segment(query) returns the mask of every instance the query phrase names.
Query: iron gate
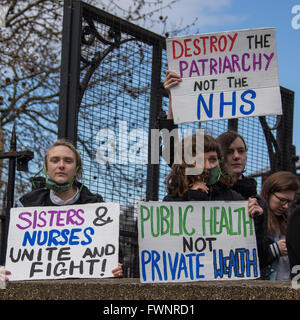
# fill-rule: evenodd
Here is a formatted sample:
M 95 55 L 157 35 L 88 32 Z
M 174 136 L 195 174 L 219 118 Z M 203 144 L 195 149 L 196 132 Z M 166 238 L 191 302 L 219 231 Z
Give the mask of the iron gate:
M 125 254 L 124 263 L 127 277 L 135 275 L 137 242 L 134 207 L 137 200 L 161 200 L 167 192 L 163 182 L 170 169 L 162 160 L 159 165 L 147 161 L 135 163 L 129 160 L 131 153 L 136 152 L 142 160 L 150 158 L 150 129 L 157 127 L 157 120 L 166 114 L 168 103 L 167 95 L 162 86 L 162 82 L 167 68 L 167 62 L 165 48 L 165 38 L 80 1 L 65 0 L 64 15 L 59 118 L 59 137 L 69 138 L 75 143 L 83 158 L 83 170 L 84 182 L 91 191 L 102 195 L 107 202 L 119 202 L 121 206 L 121 218 L 120 243 Z M 249 149 L 246 175 L 251 175 L 257 178 L 280 169 L 295 172 L 295 151 L 292 145 L 293 107 L 294 92 L 281 88 L 283 107 L 283 116 L 255 117 L 231 120 L 209 121 L 200 124 L 202 128 L 215 137 L 229 129 L 237 130 L 245 139 Z M 111 151 L 108 163 L 101 163 L 101 151 L 103 146 Z M 199 123 L 179 125 L 181 130 L 199 127 Z M 105 155 L 108 160 L 108 150 Z

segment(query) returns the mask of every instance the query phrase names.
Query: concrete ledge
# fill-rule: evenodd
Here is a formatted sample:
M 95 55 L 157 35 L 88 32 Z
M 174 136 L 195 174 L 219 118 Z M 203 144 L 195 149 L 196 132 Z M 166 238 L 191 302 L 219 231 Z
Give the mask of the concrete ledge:
M 127 279 L 68 279 L 64 280 L 26 281 L 8 282 L 5 290 L 0 290 L 0 300 L 300 300 L 300 290 L 293 289 L 290 281 L 263 281 L 259 280 L 231 281 L 205 281 L 185 283 L 145 284 L 140 283 L 139 279 Z

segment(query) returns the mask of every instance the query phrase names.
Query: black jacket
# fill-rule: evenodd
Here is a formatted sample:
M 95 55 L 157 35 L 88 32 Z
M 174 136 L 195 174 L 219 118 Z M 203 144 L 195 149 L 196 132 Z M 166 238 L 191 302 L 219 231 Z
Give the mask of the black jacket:
M 240 201 L 244 200 L 243 196 L 238 193 L 227 186 L 220 182 L 217 182 L 217 183 L 211 186 L 208 194 L 200 190 L 189 190 L 186 196 L 184 197 L 174 196 L 168 195 L 164 197 L 163 201 L 235 201 L 239 200 Z
M 50 199 L 50 191 L 49 189 L 41 188 L 42 189 L 37 189 L 30 192 L 24 195 L 20 198 L 20 201 L 24 207 L 45 206 L 56 206 Z M 74 204 L 84 204 L 93 203 L 104 202 L 104 201 L 101 195 L 97 194 L 92 194 L 87 187 L 83 186 L 78 199 Z
M 242 176 L 242 179 L 238 179 L 232 187 L 232 189 L 239 193 L 240 194 L 246 199 L 250 198 L 251 197 L 256 197 L 257 195 L 257 183 L 255 179 L 254 178 Z
M 299 265 L 300 265 L 300 231 L 299 233 L 300 227 L 300 197 L 298 196 L 296 201 L 293 207 L 291 208 L 292 210 L 291 214 L 288 221 L 286 236 L 286 242 L 288 251 L 288 255 L 290 263 L 291 273 L 291 278 L 293 278 L 298 272 L 295 270 L 292 272 L 293 267 Z

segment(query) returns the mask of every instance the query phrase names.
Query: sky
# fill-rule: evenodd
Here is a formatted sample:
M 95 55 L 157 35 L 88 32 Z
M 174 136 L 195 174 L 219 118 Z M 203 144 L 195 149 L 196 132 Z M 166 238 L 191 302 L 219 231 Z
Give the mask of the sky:
M 169 8 L 162 9 L 156 13 L 167 17 L 169 31 L 173 29 L 177 26 L 190 24 L 197 18 L 195 26 L 191 27 L 188 34 L 217 32 L 244 29 L 273 27 L 276 28 L 276 37 L 278 61 L 279 82 L 280 86 L 287 88 L 295 92 L 294 117 L 294 127 L 293 142 L 296 147 L 296 153 L 300 156 L 300 127 L 297 120 L 300 119 L 300 55 L 300 0 L 215 0 L 211 1 L 203 0 L 179 0 Z M 133 0 L 118 0 L 119 5 L 124 8 L 133 4 Z M 161 34 L 161 27 L 159 25 L 151 27 L 152 31 Z M 171 1 L 163 0 L 163 6 Z

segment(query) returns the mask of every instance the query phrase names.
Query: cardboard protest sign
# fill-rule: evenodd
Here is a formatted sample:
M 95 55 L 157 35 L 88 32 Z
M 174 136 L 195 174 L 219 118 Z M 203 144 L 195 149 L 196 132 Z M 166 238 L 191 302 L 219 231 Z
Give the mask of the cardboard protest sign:
M 248 214 L 248 203 L 244 201 L 213 201 L 211 202 L 140 202 L 138 208 L 139 255 L 140 263 L 140 276 L 141 282 L 180 282 L 206 280 L 221 280 L 252 279 L 260 277 L 257 247 L 253 220 Z
M 74 278 L 97 278 L 112 277 L 112 270 L 118 266 L 119 236 L 119 223 L 120 205 L 113 203 L 94 203 L 96 204 L 75 205 L 48 207 L 37 207 L 15 208 L 11 209 L 6 260 L 6 268 L 11 271 L 10 280 L 28 280 Z
M 275 33 L 275 28 L 267 28 L 263 29 L 253 29 L 187 36 L 166 39 L 168 62 L 168 68 L 177 73 L 183 78 L 182 82 L 171 89 L 173 117 L 175 123 L 212 120 L 278 114 L 282 114 L 281 100 L 279 83 Z

